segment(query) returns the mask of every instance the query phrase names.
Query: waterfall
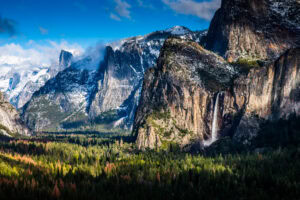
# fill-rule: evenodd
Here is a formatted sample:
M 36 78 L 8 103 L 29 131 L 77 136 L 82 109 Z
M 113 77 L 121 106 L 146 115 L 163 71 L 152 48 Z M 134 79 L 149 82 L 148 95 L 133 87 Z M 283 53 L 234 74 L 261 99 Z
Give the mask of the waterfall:
M 219 102 L 219 95 L 220 93 L 217 94 L 217 95 L 214 111 L 213 117 L 212 130 L 212 135 L 211 139 L 212 143 L 216 141 L 217 140 L 218 128 L 218 118 Z
M 210 140 L 204 141 L 204 146 L 209 146 L 218 139 L 217 136 L 219 128 L 218 125 L 218 118 L 219 102 L 219 97 L 220 93 L 217 94 L 215 105 L 214 108 L 213 116 L 212 127 L 211 138 L 209 139 Z

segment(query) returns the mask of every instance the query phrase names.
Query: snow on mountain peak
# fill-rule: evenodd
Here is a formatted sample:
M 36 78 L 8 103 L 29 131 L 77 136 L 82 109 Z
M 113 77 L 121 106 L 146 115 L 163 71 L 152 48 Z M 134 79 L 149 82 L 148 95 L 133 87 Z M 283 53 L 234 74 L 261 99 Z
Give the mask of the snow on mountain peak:
M 168 32 L 174 35 L 182 35 L 187 34 L 191 32 L 188 28 L 181 26 L 175 26 L 171 28 L 166 30 L 165 32 Z

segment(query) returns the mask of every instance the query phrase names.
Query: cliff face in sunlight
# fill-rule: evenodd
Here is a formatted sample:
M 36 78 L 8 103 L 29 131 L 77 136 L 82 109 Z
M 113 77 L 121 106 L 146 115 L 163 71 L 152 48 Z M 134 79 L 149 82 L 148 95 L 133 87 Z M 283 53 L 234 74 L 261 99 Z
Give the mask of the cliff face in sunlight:
M 146 73 L 139 107 L 136 114 L 134 131 L 137 136 L 137 143 L 140 148 L 148 147 L 153 148 L 171 142 L 177 143 L 183 146 L 194 140 L 203 140 L 211 135 L 212 128 L 212 119 L 217 92 L 224 90 L 230 86 L 230 82 L 233 77 L 237 73 L 235 69 L 222 58 L 213 53 L 206 50 L 197 44 L 192 42 L 187 42 L 181 39 L 171 38 L 166 41 L 159 59 L 157 67 L 151 69 Z
M 183 147 L 197 142 L 201 146 L 210 145 L 215 137 L 212 133 L 217 132 L 217 137 L 230 136 L 233 140 L 247 145 L 251 144 L 251 140 L 256 137 L 263 123 L 267 121 L 275 122 L 280 119 L 286 119 L 291 115 L 300 116 L 300 33 L 299 2 L 294 0 L 283 1 L 279 0 L 272 0 L 257 1 L 223 0 L 222 6 L 216 13 L 212 21 L 207 37 L 203 38 L 202 42 L 207 50 L 195 43 L 175 38 L 171 38 L 166 41 L 156 67 L 149 69 L 145 76 L 140 103 L 136 114 L 133 133 L 137 136 L 137 146 L 142 149 L 147 148 L 165 147 L 174 143 Z
M 157 67 L 150 69 L 146 74 L 140 104 L 136 115 L 134 131 L 137 136 L 137 143 L 140 148 L 148 147 L 152 148 L 173 142 L 184 146 L 197 140 L 204 141 L 203 143 L 211 137 L 214 112 L 218 93 L 220 95 L 218 99 L 217 120 L 219 136 L 232 136 L 245 144 L 258 133 L 261 123 L 267 120 L 277 120 L 281 118 L 285 118 L 294 113 L 300 115 L 299 87 L 300 79 L 300 49 L 290 49 L 277 60 L 262 67 L 254 67 L 246 73 L 240 70 L 240 66 L 229 64 L 220 57 L 202 48 L 195 43 L 188 42 L 178 39 L 169 39 L 165 44 Z

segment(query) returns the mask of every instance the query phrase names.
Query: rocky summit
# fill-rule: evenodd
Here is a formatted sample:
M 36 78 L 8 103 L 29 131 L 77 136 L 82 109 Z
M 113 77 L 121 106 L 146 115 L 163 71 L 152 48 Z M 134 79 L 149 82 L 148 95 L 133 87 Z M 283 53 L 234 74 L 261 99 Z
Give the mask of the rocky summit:
M 215 52 L 224 57 L 231 62 L 236 60 L 241 57 L 253 59 L 269 59 L 276 58 L 286 51 L 288 49 L 296 47 L 300 45 L 300 8 L 298 0 L 223 0 L 221 8 L 216 13 L 211 22 L 207 37 L 203 41 L 205 48 Z
M 140 149 L 151 148 L 164 148 L 171 144 L 176 144 L 182 148 L 197 144 L 199 148 L 209 146 L 221 137 L 228 136 L 233 140 L 245 145 L 251 145 L 251 140 L 257 136 L 264 122 L 275 122 L 281 119 L 287 119 L 292 115 L 300 116 L 300 74 L 299 15 L 297 15 L 300 6 L 298 1 L 258 1 L 222 0 L 222 6 L 216 13 L 213 19 L 207 36 L 202 39 L 203 47 L 196 43 L 176 38 L 170 38 L 165 42 L 156 67 L 149 69 L 146 73 L 144 80 L 140 103 L 136 114 L 133 132 L 137 139 L 136 143 Z

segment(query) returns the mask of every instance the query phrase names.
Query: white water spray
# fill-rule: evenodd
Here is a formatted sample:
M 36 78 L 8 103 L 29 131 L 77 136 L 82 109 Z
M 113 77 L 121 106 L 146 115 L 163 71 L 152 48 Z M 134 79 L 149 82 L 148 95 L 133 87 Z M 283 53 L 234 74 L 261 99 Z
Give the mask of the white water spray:
M 217 96 L 214 108 L 213 116 L 212 129 L 211 138 L 203 143 L 205 147 L 206 146 L 210 146 L 213 142 L 217 141 L 218 137 L 218 129 L 219 131 L 218 122 L 218 118 L 219 102 L 219 94 L 221 93 L 218 93 Z

